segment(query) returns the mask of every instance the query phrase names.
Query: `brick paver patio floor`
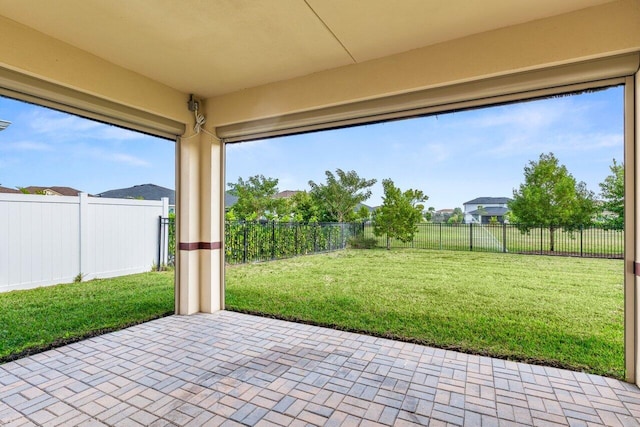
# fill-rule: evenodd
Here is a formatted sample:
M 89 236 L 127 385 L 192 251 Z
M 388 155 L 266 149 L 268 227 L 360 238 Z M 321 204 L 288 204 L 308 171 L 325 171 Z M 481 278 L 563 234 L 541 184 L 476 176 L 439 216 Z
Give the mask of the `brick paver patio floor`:
M 239 425 L 290 426 L 441 425 L 498 426 L 507 425 L 639 426 L 640 415 L 640 390 L 634 385 L 603 377 L 458 353 L 351 333 L 230 312 L 221 312 L 211 315 L 171 316 L 1 365 L 0 366 L 0 425 L 164 426 Z

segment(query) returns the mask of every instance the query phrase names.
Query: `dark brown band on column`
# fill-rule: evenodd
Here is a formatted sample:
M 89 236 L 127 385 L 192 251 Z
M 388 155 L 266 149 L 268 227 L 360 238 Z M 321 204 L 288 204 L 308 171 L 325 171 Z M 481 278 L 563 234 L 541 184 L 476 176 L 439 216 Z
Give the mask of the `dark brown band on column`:
M 180 242 L 179 245 L 179 250 L 189 251 L 196 250 L 215 250 L 221 248 L 221 242 L 192 242 L 188 243 Z

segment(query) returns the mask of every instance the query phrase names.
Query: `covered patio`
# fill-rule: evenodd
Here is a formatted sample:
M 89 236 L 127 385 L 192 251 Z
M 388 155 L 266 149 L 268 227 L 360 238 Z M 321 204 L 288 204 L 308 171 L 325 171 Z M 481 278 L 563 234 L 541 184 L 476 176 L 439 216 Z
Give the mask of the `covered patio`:
M 176 141 L 177 238 L 176 315 L 2 365 L 0 369 L 0 425 L 257 425 L 404 425 L 504 425 L 637 425 L 640 411 L 640 359 L 638 269 L 639 133 L 640 2 L 636 0 L 541 0 L 531 2 L 451 0 L 446 2 L 419 0 L 350 2 L 341 0 L 237 1 L 175 1 L 137 0 L 124 3 L 98 0 L 0 0 L 0 94 Z M 618 85 L 624 86 L 625 244 L 624 276 L 625 362 L 627 383 L 579 373 L 491 359 L 224 311 L 224 232 L 225 145 L 239 142 L 514 102 Z
M 618 380 L 558 369 L 476 356 L 346 332 L 225 311 L 215 313 L 167 317 L 26 358 L 0 366 L 0 421 L 9 426 L 104 426 L 239 426 L 243 425 L 270 426 L 408 426 L 415 425 L 490 426 L 530 425 L 541 426 L 580 425 L 640 426 L 640 390 L 635 386 Z

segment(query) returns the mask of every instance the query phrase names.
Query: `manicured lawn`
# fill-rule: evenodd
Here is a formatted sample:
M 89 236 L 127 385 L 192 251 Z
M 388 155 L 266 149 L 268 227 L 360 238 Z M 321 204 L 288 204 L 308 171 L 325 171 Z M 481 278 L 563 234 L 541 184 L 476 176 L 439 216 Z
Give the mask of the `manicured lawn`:
M 121 328 L 173 313 L 174 299 L 173 272 L 154 272 L 103 280 L 94 280 L 83 283 L 68 284 L 0 294 L 0 362 L 7 361 L 19 356 L 109 331 Z
M 302 321 L 486 355 L 563 367 L 620 378 L 624 376 L 623 345 L 623 263 L 619 260 L 532 256 L 509 254 L 418 250 L 350 250 L 265 263 L 226 267 L 226 309 L 265 314 L 286 319 Z

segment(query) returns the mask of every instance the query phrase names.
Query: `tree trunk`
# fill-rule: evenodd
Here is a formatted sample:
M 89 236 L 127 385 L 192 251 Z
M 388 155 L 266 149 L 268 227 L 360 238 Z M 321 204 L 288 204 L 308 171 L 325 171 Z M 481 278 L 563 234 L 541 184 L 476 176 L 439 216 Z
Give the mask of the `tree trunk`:
M 550 226 L 549 230 L 550 232 L 550 251 L 553 252 L 554 252 L 554 244 L 555 246 L 554 238 L 555 228 L 554 226 Z
M 391 240 L 388 234 L 387 233 L 386 246 L 387 250 L 390 250 L 390 240 Z

